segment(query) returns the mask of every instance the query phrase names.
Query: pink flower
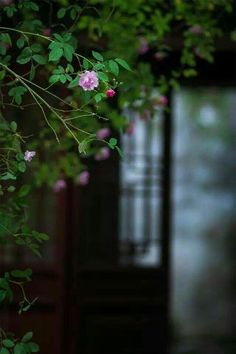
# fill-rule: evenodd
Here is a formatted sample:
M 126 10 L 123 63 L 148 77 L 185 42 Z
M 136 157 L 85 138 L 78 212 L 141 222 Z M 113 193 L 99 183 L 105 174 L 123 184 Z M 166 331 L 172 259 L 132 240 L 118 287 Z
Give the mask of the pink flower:
M 197 24 L 189 28 L 189 32 L 190 32 L 194 34 L 201 34 L 203 33 L 203 29 L 202 28 L 200 25 Z
M 86 185 L 89 183 L 89 179 L 90 175 L 88 171 L 83 171 L 78 177 L 77 181 L 79 185 L 85 186 Z
M 104 128 L 100 129 L 96 134 L 96 137 L 99 139 L 104 139 L 110 136 L 111 132 L 109 128 Z
M 24 158 L 25 161 L 30 162 L 31 162 L 32 158 L 36 155 L 36 152 L 34 151 L 27 151 L 29 150 L 25 151 Z
M 110 152 L 109 148 L 105 147 L 104 147 L 99 150 L 99 151 L 95 156 L 95 160 L 98 161 L 102 161 L 107 159 L 108 157 L 109 159 L 110 153 Z
M 140 41 L 140 46 L 138 50 L 138 52 L 142 55 L 148 52 L 149 48 L 149 45 L 146 39 L 145 38 L 141 38 L 139 39 Z
M 66 181 L 64 179 L 60 179 L 56 181 L 53 187 L 53 191 L 56 192 L 56 193 L 61 191 L 65 189 L 66 187 Z
M 163 95 L 159 97 L 159 104 L 162 106 L 166 106 L 168 103 L 168 98 L 165 96 Z
M 80 86 L 84 89 L 82 90 L 89 91 L 94 90 L 94 88 L 98 87 L 99 83 L 97 75 L 95 71 L 86 71 L 82 74 L 81 75 L 79 81 L 79 86 Z
M 109 97 L 113 97 L 116 93 L 113 89 L 108 89 L 106 92 L 106 96 Z

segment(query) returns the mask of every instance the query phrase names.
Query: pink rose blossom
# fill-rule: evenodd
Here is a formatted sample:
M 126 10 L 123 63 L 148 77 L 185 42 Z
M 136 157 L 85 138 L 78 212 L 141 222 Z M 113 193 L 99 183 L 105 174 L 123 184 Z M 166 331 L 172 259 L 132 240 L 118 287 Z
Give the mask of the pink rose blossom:
M 64 179 L 60 179 L 56 181 L 53 187 L 53 191 L 57 193 L 65 189 L 66 187 L 66 181 Z
M 84 89 L 82 90 L 89 91 L 94 90 L 97 86 L 98 88 L 99 83 L 97 75 L 95 71 L 86 71 L 82 74 L 81 75 L 79 81 L 79 86 L 80 86 Z
M 109 97 L 113 97 L 116 93 L 113 89 L 108 89 L 106 92 L 106 96 Z
M 108 157 L 109 159 L 110 153 L 110 152 L 109 148 L 105 147 L 104 147 L 99 150 L 99 151 L 95 156 L 95 160 L 98 161 L 102 161 L 107 159 Z
M 109 128 L 104 128 L 100 129 L 96 134 L 96 137 L 99 139 L 104 139 L 110 136 L 111 132 Z
M 25 161 L 30 162 L 31 162 L 32 158 L 36 155 L 36 152 L 34 151 L 27 151 L 29 150 L 25 151 L 24 158 Z
M 77 181 L 79 185 L 85 186 L 86 185 L 89 183 L 89 179 L 90 175 L 88 171 L 83 171 L 78 177 Z
M 149 48 L 149 45 L 146 39 L 144 38 L 140 38 L 140 46 L 138 50 L 141 55 L 142 55 L 148 52 Z

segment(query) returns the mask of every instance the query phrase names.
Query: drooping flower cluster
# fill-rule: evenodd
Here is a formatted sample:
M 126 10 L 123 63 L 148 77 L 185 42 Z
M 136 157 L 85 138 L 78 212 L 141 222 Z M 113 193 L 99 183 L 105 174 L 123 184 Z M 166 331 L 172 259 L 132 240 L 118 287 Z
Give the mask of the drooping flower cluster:
M 79 81 L 79 86 L 81 86 L 84 91 L 90 91 L 95 89 L 99 85 L 99 81 L 97 75 L 95 71 L 86 71 L 82 74 L 81 75 Z

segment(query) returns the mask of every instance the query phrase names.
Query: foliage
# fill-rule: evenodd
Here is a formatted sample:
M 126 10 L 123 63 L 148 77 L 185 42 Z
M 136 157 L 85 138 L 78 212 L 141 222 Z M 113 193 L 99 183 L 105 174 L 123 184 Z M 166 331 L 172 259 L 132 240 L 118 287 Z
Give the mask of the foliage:
M 200 0 L 190 1 L 176 0 L 171 3 L 158 0 L 118 0 L 114 1 L 102 0 L 81 1 L 78 5 L 66 0 L 36 2 L 28 0 L 1 0 L 0 5 L 1 24 L 0 29 L 0 97 L 1 105 L 0 128 L 0 243 L 4 244 L 13 242 L 22 247 L 28 247 L 35 255 L 40 256 L 41 247 L 48 237 L 45 233 L 33 230 L 29 227 L 28 203 L 33 190 L 45 184 L 52 187 L 59 181 L 69 178 L 78 184 L 80 173 L 87 170 L 83 157 L 96 158 L 104 145 L 122 155 L 115 137 L 98 138 L 97 133 L 103 127 L 110 127 L 119 131 L 124 131 L 130 126 L 129 118 L 124 115 L 124 108 L 139 110 L 142 116 L 166 104 L 161 103 L 160 95 L 168 94 L 169 90 L 178 88 L 182 79 L 197 76 L 198 61 L 204 60 L 210 63 L 214 60 L 215 42 L 218 37 L 227 35 L 234 39 L 235 35 L 232 18 L 233 0 Z M 31 269 L 7 272 L 0 279 L 0 302 L 8 302 L 13 300 L 12 287 L 18 286 L 21 290 L 23 298 L 20 304 L 20 313 L 27 311 L 35 300 L 31 301 L 25 296 L 24 284 L 31 280 Z M 28 332 L 23 338 L 19 339 L 1 330 L 0 339 L 0 354 L 38 352 L 38 346 L 31 341 L 32 332 Z M 81 83 L 81 78 L 87 71 L 95 73 L 99 84 L 88 91 Z M 223 27 L 221 13 L 227 20 L 228 28 Z M 117 96 L 113 98 L 106 93 L 112 89 Z M 157 88 L 157 94 L 153 93 L 153 87 Z M 36 152 L 35 157 L 31 156 L 31 152 Z

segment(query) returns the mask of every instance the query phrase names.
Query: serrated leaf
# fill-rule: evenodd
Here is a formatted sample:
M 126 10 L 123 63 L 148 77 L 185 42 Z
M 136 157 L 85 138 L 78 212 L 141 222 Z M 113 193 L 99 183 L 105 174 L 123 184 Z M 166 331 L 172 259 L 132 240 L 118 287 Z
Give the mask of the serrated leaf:
M 92 54 L 95 59 L 99 61 L 103 61 L 103 56 L 99 53 L 95 51 L 92 51 Z
M 13 120 L 10 124 L 10 127 L 13 132 L 16 132 L 17 128 L 17 123 L 14 121 Z
M 131 71 L 131 69 L 129 65 L 125 60 L 118 58 L 116 58 L 115 61 L 121 66 L 127 70 Z
M 2 342 L 2 343 L 6 348 L 10 348 L 14 347 L 15 344 L 14 341 L 13 341 L 9 339 L 4 339 Z
M 24 173 L 26 169 L 26 165 L 24 161 L 22 161 L 18 163 L 18 167 L 17 165 L 19 171 L 23 173 Z
M 42 65 L 46 64 L 46 58 L 41 55 L 36 54 L 32 56 L 32 59 L 38 63 L 38 64 Z
M 18 195 L 20 198 L 25 197 L 29 193 L 31 188 L 30 185 L 26 185 L 26 184 L 22 186 L 21 185 L 20 191 L 19 189 Z
M 33 332 L 29 331 L 31 332 L 28 332 L 22 337 L 21 341 L 23 342 L 27 342 L 31 340 L 33 336 Z
M 32 274 L 32 270 L 29 268 L 28 268 L 24 270 L 15 270 L 11 271 L 11 275 L 17 278 L 26 278 L 30 279 L 29 278 Z
M 107 75 L 105 73 L 101 72 L 97 72 L 98 77 L 100 80 L 105 82 L 109 81 L 109 79 Z
M 36 71 L 34 65 L 31 65 L 30 73 L 29 80 L 32 81 L 33 81 L 33 80 L 35 77 Z
M 68 88 L 72 88 L 76 86 L 78 86 L 79 81 L 79 77 L 78 76 L 73 80 L 72 80 L 68 86 Z
M 49 61 L 56 61 L 60 59 L 62 57 L 63 53 L 63 49 L 61 47 L 57 46 L 58 47 L 54 47 L 54 49 L 52 49 L 49 55 Z
M 66 59 L 70 62 L 72 61 L 73 54 L 74 52 L 74 48 L 69 44 L 64 44 L 63 48 L 64 52 L 64 55 Z
M 119 72 L 119 67 L 117 63 L 113 60 L 109 60 L 109 61 L 108 65 L 111 72 L 112 73 L 116 76 L 118 76 Z
M 83 60 L 83 66 L 85 70 L 88 70 L 90 68 L 90 64 L 88 60 L 84 59 Z
M 58 10 L 57 14 L 57 18 L 61 19 L 62 18 L 65 16 L 66 10 L 65 8 L 62 8 Z
M 73 7 L 70 12 L 70 16 L 72 20 L 75 20 L 77 13 L 75 9 Z
M 17 41 L 16 43 L 18 48 L 20 49 L 24 47 L 25 40 L 24 37 L 20 37 Z

